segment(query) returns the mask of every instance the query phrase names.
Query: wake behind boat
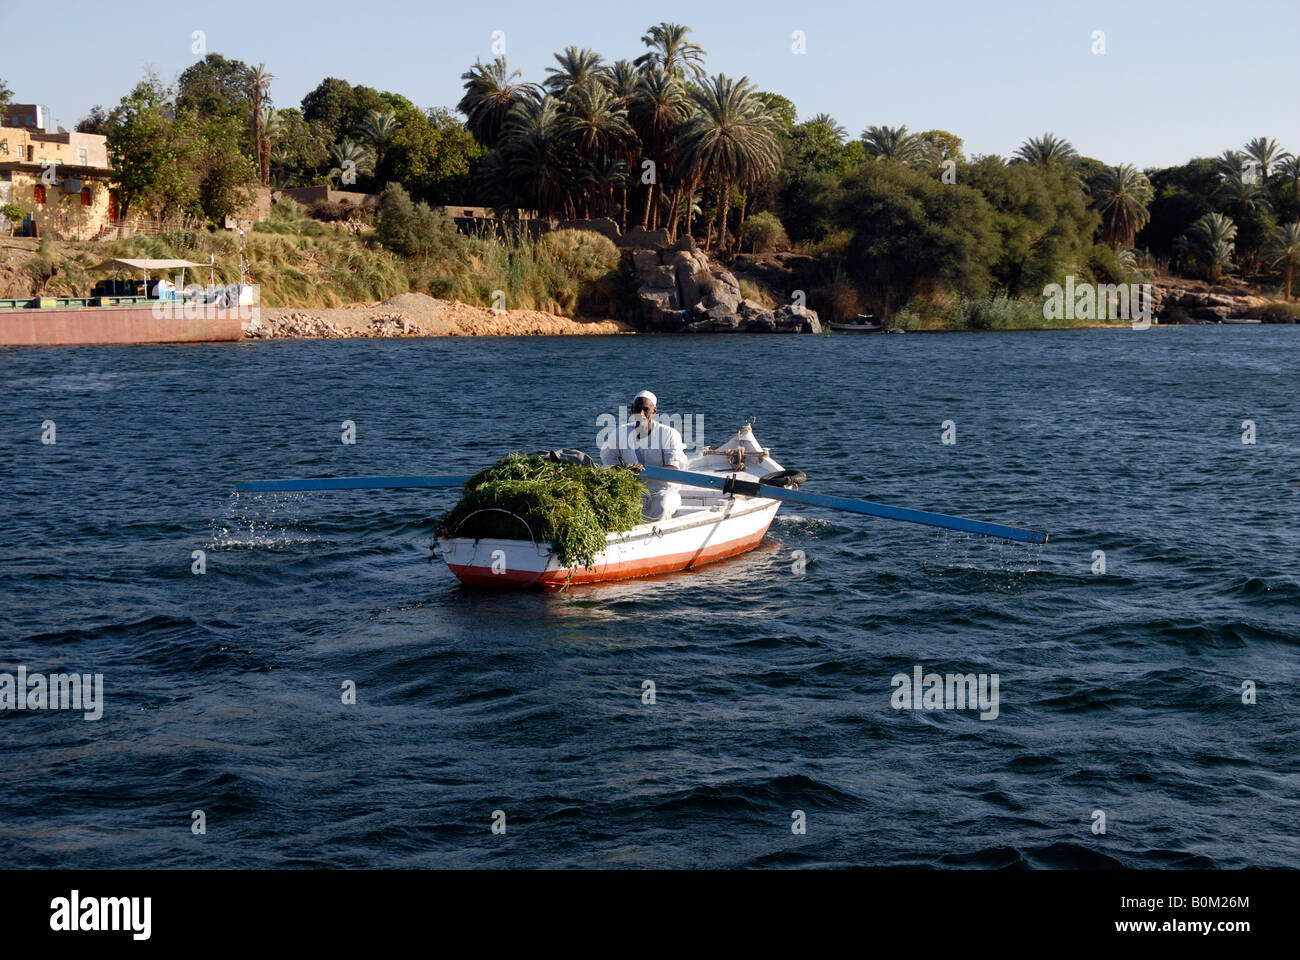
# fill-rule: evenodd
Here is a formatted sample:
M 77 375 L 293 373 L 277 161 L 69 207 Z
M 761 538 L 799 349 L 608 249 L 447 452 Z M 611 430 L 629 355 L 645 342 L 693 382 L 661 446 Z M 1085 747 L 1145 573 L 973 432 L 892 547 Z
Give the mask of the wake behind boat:
M 571 584 L 586 584 L 621 580 L 687 570 L 750 551 L 762 541 L 781 504 L 778 499 L 692 487 L 683 492 L 681 505 L 669 519 L 646 522 L 620 533 L 608 533 L 606 549 L 597 554 L 591 567 L 565 567 L 549 543 L 536 541 L 523 519 L 517 518 L 526 539 L 501 539 L 446 536 L 439 541 L 438 549 L 451 572 L 467 585 L 512 588 L 537 587 L 555 589 Z M 803 475 L 784 470 L 758 442 L 748 423 L 722 445 L 705 448 L 701 455 L 688 460 L 688 471 L 735 481 L 794 488 Z

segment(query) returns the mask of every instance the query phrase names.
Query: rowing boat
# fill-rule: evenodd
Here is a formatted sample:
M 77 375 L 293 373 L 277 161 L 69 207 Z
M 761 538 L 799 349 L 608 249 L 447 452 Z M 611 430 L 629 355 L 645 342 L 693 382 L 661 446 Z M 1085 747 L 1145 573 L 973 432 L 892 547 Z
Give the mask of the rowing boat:
M 559 589 L 567 585 L 617 581 L 691 569 L 750 551 L 762 541 L 781 504 L 777 499 L 693 487 L 682 490 L 682 506 L 666 521 L 645 522 L 624 532 L 607 534 L 606 547 L 595 556 L 591 567 L 564 567 L 548 542 L 538 542 L 520 517 L 521 538 L 512 540 L 445 536 L 439 540 L 438 550 L 451 572 L 463 582 L 474 586 Z M 721 445 L 704 449 L 700 455 L 688 460 L 687 471 L 745 482 L 787 486 L 792 479 L 757 441 L 748 423 Z

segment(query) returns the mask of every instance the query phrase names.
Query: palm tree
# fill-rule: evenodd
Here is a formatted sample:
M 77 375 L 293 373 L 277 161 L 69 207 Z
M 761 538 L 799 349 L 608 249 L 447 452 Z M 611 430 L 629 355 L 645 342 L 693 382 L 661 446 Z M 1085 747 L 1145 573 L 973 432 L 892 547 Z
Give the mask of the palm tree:
M 642 228 L 653 229 L 652 212 L 659 214 L 653 199 L 657 196 L 662 198 L 663 177 L 673 171 L 672 138 L 689 113 L 689 101 L 684 83 L 676 76 L 656 66 L 651 66 L 644 74 L 629 107 L 629 116 L 649 159 L 656 164 L 656 181 L 648 186 L 642 218 Z
M 1221 183 L 1215 195 L 1240 217 L 1257 207 L 1268 208 L 1269 204 L 1263 187 L 1248 176 L 1243 167 L 1224 175 Z
M 548 95 L 539 100 L 524 100 L 513 108 L 502 129 L 500 148 L 504 158 L 504 168 L 515 195 L 540 215 L 550 217 L 559 212 L 571 215 L 574 211 L 572 193 L 578 178 L 566 140 L 560 127 L 563 116 L 560 100 Z
M 349 185 L 343 178 L 350 174 L 359 174 L 368 175 L 374 172 L 374 155 L 369 149 L 348 139 L 345 139 L 329 148 L 329 155 L 335 166 L 329 172 L 328 177 L 332 179 L 339 175 L 342 184 Z
M 613 95 L 625 109 L 629 107 L 632 99 L 636 94 L 641 81 L 641 75 L 631 60 L 621 59 L 603 68 L 602 76 L 605 84 Z
M 262 105 L 260 112 L 260 128 L 259 173 L 264 185 L 269 184 L 270 165 L 272 156 L 272 145 L 281 132 L 283 125 L 278 111 L 268 105 Z
M 662 22 L 649 28 L 641 42 L 651 50 L 636 59 L 635 64 L 643 69 L 658 66 L 669 74 L 684 79 L 687 72 L 697 84 L 705 78 L 704 61 L 705 51 L 701 46 L 687 38 L 692 28 L 679 24 Z
M 1256 137 L 1249 141 L 1244 148 L 1246 156 L 1258 163 L 1262 179 L 1266 183 L 1270 170 L 1274 168 L 1278 162 L 1290 156 L 1288 152 L 1282 151 L 1276 139 L 1268 139 L 1264 137 Z
M 601 81 L 605 73 L 600 55 L 591 49 L 569 46 L 562 52 L 553 55 L 559 66 L 547 68 L 548 77 L 542 82 L 545 89 L 554 95 L 565 96 L 571 88 L 583 86 Z
M 806 122 L 810 124 L 818 124 L 828 128 L 837 141 L 842 143 L 848 138 L 848 132 L 846 128 L 841 125 L 830 114 L 822 112 L 815 115 Z
M 1300 220 L 1286 225 L 1278 230 L 1274 242 L 1269 249 L 1270 264 L 1274 266 L 1282 266 L 1284 270 L 1284 300 L 1290 300 L 1292 296 L 1292 282 L 1295 265 L 1300 259 Z
M 636 137 L 627 119 L 627 114 L 606 85 L 597 83 L 579 83 L 570 87 L 565 102 L 565 110 L 559 124 L 561 132 L 579 152 L 593 161 L 589 165 L 594 171 L 607 166 L 611 158 L 628 152 L 627 144 Z M 606 198 L 602 188 L 602 199 L 607 199 L 606 212 L 612 204 L 612 193 Z
M 1242 175 L 1245 171 L 1245 165 L 1248 158 L 1244 153 L 1229 149 L 1224 151 L 1221 155 L 1213 160 L 1215 172 L 1223 179 L 1235 175 Z
M 1277 162 L 1275 169 L 1276 173 L 1292 183 L 1294 197 L 1300 202 L 1300 158 L 1293 155 L 1287 155 Z
M 1071 167 L 1079 157 L 1074 147 L 1065 139 L 1056 137 L 1053 133 L 1049 132 L 1040 137 L 1031 137 L 1016 151 L 1014 159 L 1034 165 L 1048 167 L 1058 166 Z
M 496 146 L 507 117 L 516 105 L 526 101 L 538 101 L 542 93 L 535 84 L 515 82 L 521 74 L 519 70 L 509 71 L 505 57 L 497 57 L 488 66 L 479 61 L 461 76 L 466 91 L 456 108 L 467 117 L 466 124 L 480 144 L 490 149 Z
M 1186 235 L 1198 260 L 1206 265 L 1207 278 L 1212 282 L 1218 282 L 1222 275 L 1222 271 L 1231 261 L 1237 228 L 1231 219 L 1219 213 L 1213 212 L 1204 215 L 1192 224 Z
M 360 134 L 374 149 L 376 156 L 376 167 L 382 166 L 385 150 L 400 126 L 395 110 L 389 109 L 384 111 L 371 110 L 360 126 Z
M 691 171 L 693 185 L 708 179 L 717 180 L 719 203 L 719 250 L 727 249 L 727 220 L 732 186 L 744 187 L 777 172 L 783 156 L 778 141 L 779 123 L 755 95 L 755 87 L 746 76 L 735 82 L 720 73 L 690 91 L 696 110 L 684 123 L 678 148 L 687 168 Z
M 1153 198 L 1153 190 L 1147 177 L 1129 163 L 1104 168 L 1098 175 L 1094 185 L 1094 204 L 1101 214 L 1101 230 L 1103 238 L 1116 253 L 1121 247 L 1132 248 L 1136 233 L 1146 225 L 1150 218 L 1148 207 Z
M 868 155 L 877 159 L 902 162 L 909 165 L 921 161 L 924 156 L 924 145 L 917 135 L 908 133 L 906 125 L 895 128 L 884 126 L 870 126 L 863 131 L 861 137 Z
M 262 118 L 262 104 L 267 95 L 270 85 L 275 78 L 262 63 L 250 74 L 246 92 L 252 104 L 253 113 L 255 153 L 260 176 L 260 185 L 267 186 L 269 182 L 269 155 L 263 152 L 263 138 L 261 126 Z

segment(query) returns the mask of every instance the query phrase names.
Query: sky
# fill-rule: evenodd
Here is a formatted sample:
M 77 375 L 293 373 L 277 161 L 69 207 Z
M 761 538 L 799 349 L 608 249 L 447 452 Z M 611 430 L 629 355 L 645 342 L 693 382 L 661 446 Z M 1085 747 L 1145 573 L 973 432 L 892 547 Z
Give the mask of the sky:
M 76 29 L 23 30 L 6 44 L 0 72 L 17 102 L 46 104 L 57 123 L 70 129 L 97 102 L 110 109 L 150 67 L 169 82 L 196 60 L 194 32 L 202 30 L 206 51 L 267 66 L 276 78 L 270 91 L 276 107 L 294 106 L 327 75 L 403 94 L 419 105 L 454 107 L 462 92 L 460 74 L 478 58 L 491 59 L 494 31 L 503 31 L 507 59 L 527 80 L 542 81 L 555 52 L 569 45 L 594 48 L 609 61 L 645 52 L 639 38 L 650 24 L 665 21 L 688 24 L 707 53 L 707 70 L 749 79 L 794 101 L 801 119 L 829 112 L 856 137 L 870 124 L 947 130 L 965 139 L 965 152 L 1010 155 L 1026 138 L 1051 131 L 1070 140 L 1081 153 L 1111 163 L 1166 166 L 1240 147 L 1254 136 L 1276 137 L 1284 148 L 1300 154 L 1300 0 L 1125 0 L 1121 2 L 902 0 L 658 2 L 498 0 L 488 3 L 401 0 L 222 0 L 133 0 L 128 16 L 121 5 L 63 0 L 57 20 Z M 13 23 L 18 0 L 0 0 L 0 22 Z M 795 31 L 801 31 L 806 52 L 794 53 Z

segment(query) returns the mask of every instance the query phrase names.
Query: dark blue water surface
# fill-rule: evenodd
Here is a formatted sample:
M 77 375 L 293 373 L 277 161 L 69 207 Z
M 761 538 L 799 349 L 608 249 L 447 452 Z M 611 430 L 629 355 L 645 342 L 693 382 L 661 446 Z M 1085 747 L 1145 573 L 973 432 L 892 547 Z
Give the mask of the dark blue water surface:
M 314 342 L 0 351 L 3 532 L 0 536 L 0 671 L 103 673 L 103 719 L 53 711 L 1 713 L 0 849 L 9 865 L 102 867 L 867 866 L 1235 867 L 1300 863 L 1300 575 L 1299 327 L 1201 328 L 880 337 L 603 337 Z M 598 417 L 646 386 L 666 411 L 703 416 L 707 441 L 721 441 L 748 417 L 782 464 L 808 472 L 808 489 L 1048 529 L 1046 547 L 1007 544 L 905 524 L 787 505 L 757 552 L 694 574 L 551 594 L 464 589 L 427 548 L 452 491 L 233 496 L 235 480 L 289 476 L 469 472 L 514 449 L 594 445 Z M 1000 712 L 894 710 L 891 677 L 914 669 L 998 675 Z M 342 421 L 356 422 L 356 444 L 340 443 Z M 206 550 L 206 574 L 192 574 L 192 551 Z M 44 420 L 56 422 L 56 444 L 40 443 Z M 945 420 L 956 423 L 956 444 L 940 443 Z M 1242 703 L 1243 681 L 1257 684 L 1257 703 Z M 193 811 L 205 812 L 206 835 L 191 832 Z M 1243 444 L 1243 420 L 1254 421 L 1258 442 Z M 807 834 L 792 832 L 793 811 L 804 811 Z M 357 704 L 342 703 L 344 682 L 356 683 Z

